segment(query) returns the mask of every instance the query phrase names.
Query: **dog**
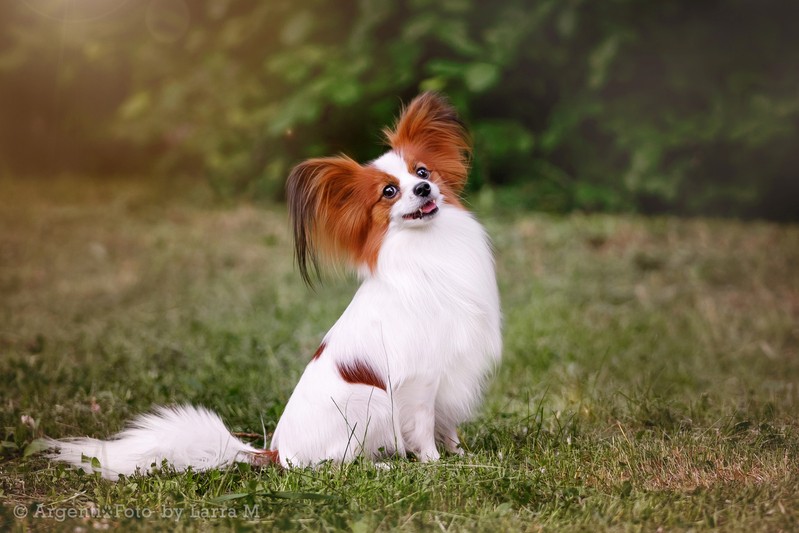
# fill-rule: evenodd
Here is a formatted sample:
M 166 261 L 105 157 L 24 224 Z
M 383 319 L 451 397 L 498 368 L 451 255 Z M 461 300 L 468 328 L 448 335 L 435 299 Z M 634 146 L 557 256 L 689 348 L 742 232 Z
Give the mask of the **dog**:
M 310 159 L 293 168 L 286 185 L 298 270 L 310 286 L 329 263 L 345 265 L 358 273 L 361 283 L 350 304 L 322 340 L 293 391 L 278 422 L 268 450 L 260 450 L 235 438 L 215 413 L 193 406 L 160 407 L 133 420 L 129 427 L 108 441 L 85 438 L 47 441 L 53 450 L 50 457 L 114 479 L 120 474 L 145 473 L 165 462 L 178 471 L 190 468 L 197 471 L 221 467 L 237 461 L 261 465 L 279 464 L 286 468 L 314 466 L 327 461 L 342 463 L 361 457 L 371 461 L 412 453 L 421 463 L 440 459 L 440 449 L 453 454 L 463 454 L 457 431 L 458 425 L 470 419 L 480 404 L 486 381 L 501 359 L 501 311 L 491 244 L 485 230 L 459 199 L 466 183 L 471 154 L 470 139 L 453 106 L 441 95 L 425 91 L 404 108 L 393 127 L 383 130 L 390 150 L 364 165 L 344 156 Z

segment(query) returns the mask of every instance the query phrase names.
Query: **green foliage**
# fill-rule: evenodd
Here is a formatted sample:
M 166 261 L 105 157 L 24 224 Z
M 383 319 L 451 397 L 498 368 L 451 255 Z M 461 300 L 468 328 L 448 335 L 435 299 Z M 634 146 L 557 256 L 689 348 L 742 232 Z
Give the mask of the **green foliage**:
M 10 168 L 60 168 L 58 162 L 87 169 L 152 170 L 205 175 L 221 195 L 280 196 L 289 168 L 303 158 L 342 151 L 364 160 L 380 153 L 378 132 L 397 113 L 400 104 L 426 88 L 446 92 L 460 109 L 474 132 L 476 155 L 472 189 L 501 189 L 490 197 L 497 207 L 555 211 L 588 210 L 698 213 L 795 219 L 799 213 L 790 199 L 799 194 L 798 166 L 799 108 L 794 89 L 799 83 L 799 50 L 793 35 L 799 7 L 789 2 L 733 0 L 724 3 L 557 0 L 340 1 L 333 0 L 117 2 L 116 8 L 92 18 L 93 1 L 68 9 L 67 1 L 3 3 L 5 49 L 0 55 L 0 98 L 23 102 L 0 129 L 0 134 L 25 146 L 4 154 Z M 51 157 L 41 157 L 41 135 L 47 136 Z

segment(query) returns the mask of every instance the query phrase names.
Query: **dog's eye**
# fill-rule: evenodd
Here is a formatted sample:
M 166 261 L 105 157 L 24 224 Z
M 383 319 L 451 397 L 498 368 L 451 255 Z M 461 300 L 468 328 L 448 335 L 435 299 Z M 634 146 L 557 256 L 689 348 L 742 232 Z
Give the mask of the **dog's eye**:
M 430 175 L 430 174 L 427 168 L 423 167 L 420 167 L 416 169 L 416 175 L 421 178 L 424 179 L 428 179 Z
M 383 196 L 388 199 L 394 198 L 398 193 L 399 192 L 397 187 L 393 185 L 388 185 L 384 187 L 383 192 Z

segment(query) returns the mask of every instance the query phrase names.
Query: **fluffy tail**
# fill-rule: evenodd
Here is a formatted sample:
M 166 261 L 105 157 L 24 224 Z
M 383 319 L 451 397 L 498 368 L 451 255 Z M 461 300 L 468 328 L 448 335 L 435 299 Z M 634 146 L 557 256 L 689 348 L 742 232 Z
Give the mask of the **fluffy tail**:
M 69 463 L 90 472 L 100 472 L 103 477 L 114 480 L 121 474 L 131 475 L 138 471 L 144 474 L 154 467 L 159 468 L 164 460 L 176 470 L 181 471 L 189 468 L 199 471 L 221 467 L 234 462 L 247 462 L 255 464 L 266 464 L 278 461 L 276 452 L 257 449 L 239 440 L 231 434 L 217 414 L 206 409 L 189 406 L 159 407 L 153 413 L 140 415 L 129 424 L 128 428 L 106 441 L 89 438 L 81 438 L 62 440 L 47 439 L 48 444 L 56 451 L 49 454 L 52 459 Z M 97 462 L 86 459 L 96 458 Z

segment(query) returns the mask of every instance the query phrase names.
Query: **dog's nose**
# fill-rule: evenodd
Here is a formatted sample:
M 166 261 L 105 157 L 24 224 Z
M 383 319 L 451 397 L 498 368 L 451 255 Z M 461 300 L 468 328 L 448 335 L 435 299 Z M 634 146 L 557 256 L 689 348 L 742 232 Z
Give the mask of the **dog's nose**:
M 431 185 L 427 182 L 419 182 L 413 189 L 413 193 L 417 196 L 422 197 L 426 197 L 430 194 L 431 190 Z

